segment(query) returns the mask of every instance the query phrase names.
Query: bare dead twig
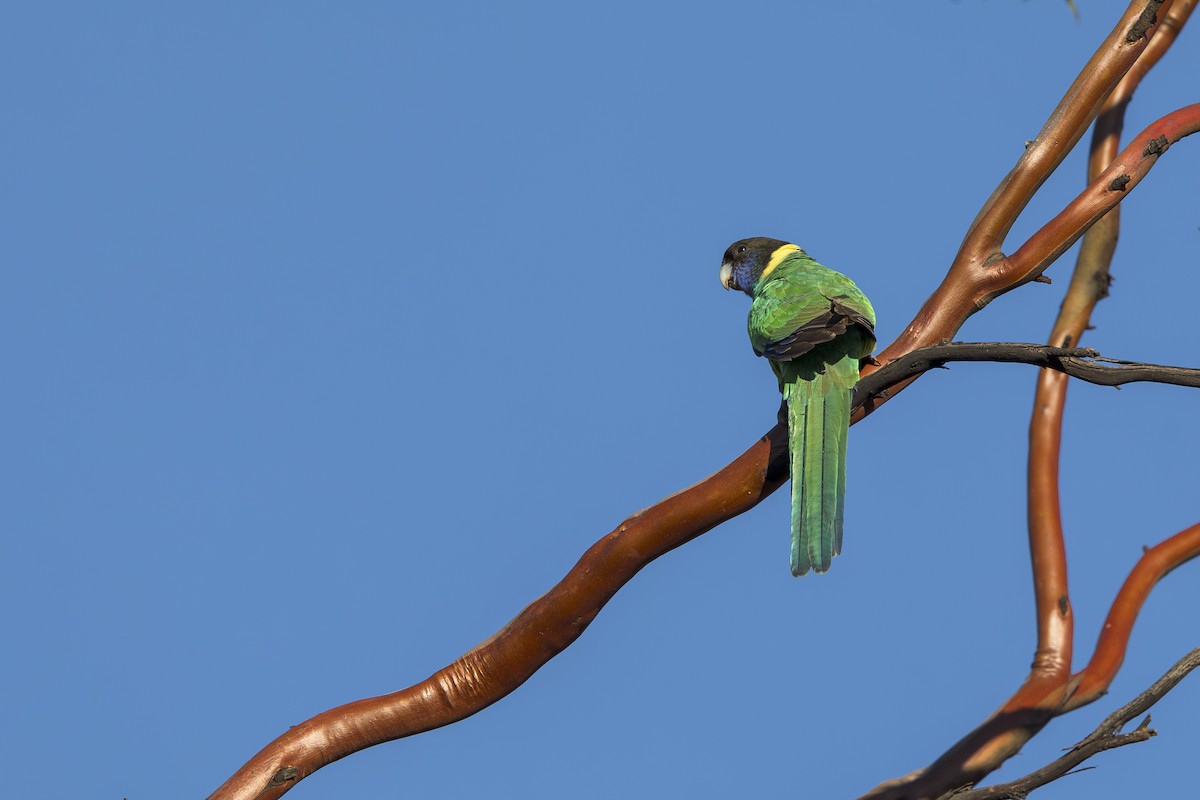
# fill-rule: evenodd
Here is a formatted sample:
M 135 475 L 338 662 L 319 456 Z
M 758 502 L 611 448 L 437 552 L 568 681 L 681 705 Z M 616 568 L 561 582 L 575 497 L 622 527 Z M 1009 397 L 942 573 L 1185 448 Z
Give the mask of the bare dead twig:
M 1090 383 L 1107 386 L 1117 386 L 1135 382 L 1152 382 L 1200 388 L 1200 369 L 1101 359 L 1097 351 L 1087 348 L 1066 348 L 1028 343 L 998 342 L 953 342 L 918 349 L 892 361 L 861 380 L 855 390 L 854 405 L 866 402 L 895 385 L 930 370 L 952 362 L 1022 363 L 1054 370 Z

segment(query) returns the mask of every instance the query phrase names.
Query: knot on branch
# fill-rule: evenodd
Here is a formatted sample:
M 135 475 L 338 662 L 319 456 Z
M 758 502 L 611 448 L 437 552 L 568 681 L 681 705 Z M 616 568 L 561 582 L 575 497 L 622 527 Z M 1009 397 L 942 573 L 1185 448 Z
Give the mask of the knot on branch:
M 299 774 L 299 768 L 292 766 L 287 766 L 278 770 L 273 776 L 268 784 L 268 788 L 278 787 L 288 782 L 296 780 Z
M 1162 4 L 1162 0 L 1151 0 L 1128 31 L 1125 39 L 1126 43 L 1131 44 L 1136 43 L 1145 36 L 1150 27 L 1154 25 L 1157 20 L 1157 11 Z
M 1166 151 L 1170 145 L 1169 141 L 1165 135 L 1162 135 L 1150 141 L 1145 148 L 1143 152 L 1144 157 L 1156 156 Z
M 1122 174 L 1116 178 L 1110 183 L 1109 188 L 1112 191 L 1124 191 L 1126 187 L 1131 181 L 1131 176 L 1127 174 Z

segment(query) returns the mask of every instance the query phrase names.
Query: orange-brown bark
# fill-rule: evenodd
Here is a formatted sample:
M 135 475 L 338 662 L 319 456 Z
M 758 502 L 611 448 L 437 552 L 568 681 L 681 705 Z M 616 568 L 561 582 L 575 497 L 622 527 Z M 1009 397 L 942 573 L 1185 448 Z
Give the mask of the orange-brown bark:
M 1039 374 L 1031 418 L 1027 485 L 1029 534 L 1038 642 L 1029 674 L 1017 692 L 985 722 L 924 771 L 879 787 L 871 797 L 932 797 L 966 784 L 973 784 L 1013 755 L 1052 718 L 1098 697 L 1110 683 L 1122 659 L 1132 621 L 1151 586 L 1164 573 L 1139 565 L 1133 575 L 1153 575 L 1134 582 L 1138 589 L 1123 590 L 1109 615 L 1113 633 L 1099 642 L 1092 666 L 1071 678 L 1074 623 L 1068 585 L 1066 546 L 1061 515 L 1059 471 L 1063 416 L 1068 379 L 1064 373 L 1044 368 Z M 1166 15 L 1158 31 L 1105 101 L 1096 122 L 1088 163 L 1088 189 L 1009 257 L 998 262 L 1018 264 L 1017 269 L 1036 275 L 1079 236 L 1064 233 L 1090 218 L 1071 281 L 1048 341 L 1059 347 L 1078 346 L 1097 303 L 1108 294 L 1109 271 L 1119 232 L 1119 206 L 1116 202 L 1101 210 L 1116 193 L 1125 193 L 1142 175 L 1148 159 L 1158 159 L 1165 143 L 1174 143 L 1178 120 L 1150 127 L 1118 155 L 1125 110 L 1140 81 L 1167 51 L 1194 8 L 1194 0 L 1181 0 L 1158 11 Z M 1194 556 L 1189 539 L 1168 553 L 1180 558 L 1172 566 Z M 1200 109 L 1183 109 L 1179 117 L 1195 117 Z M 976 229 L 998 231 L 1000 227 L 977 224 Z M 1118 605 L 1133 612 L 1118 614 Z M 1166 570 L 1161 558 L 1153 563 Z
M 210 800 L 277 798 L 316 769 L 364 748 L 462 720 L 511 692 L 578 637 L 605 604 L 636 572 L 659 556 L 758 504 L 786 479 L 786 431 L 778 424 L 734 462 L 709 478 L 633 516 L 590 548 L 562 581 L 492 637 L 423 682 L 395 693 L 342 705 L 290 729 L 256 755 L 210 796 Z M 1172 2 L 1134 1 L 1073 84 L 1035 142 L 980 211 L 946 277 L 898 339 L 878 356 L 884 361 L 952 337 L 968 317 L 996 297 L 1036 277 L 1096 221 L 1119 203 L 1150 169 L 1166 147 L 1200 127 L 1200 105 L 1182 109 L 1156 122 L 1131 144 L 1086 191 L 1010 257 L 1001 255 L 1003 240 L 1019 213 L 1095 117 L 1100 105 L 1144 51 Z M 1063 623 L 1043 619 L 1046 602 L 1057 603 L 1056 586 L 1065 587 L 1065 556 L 1048 551 L 1035 555 L 1035 572 L 1046 588 L 1039 590 L 1039 618 L 1050 657 L 1005 707 L 914 780 L 895 782 L 881 797 L 929 796 L 937 786 L 961 785 L 964 777 L 984 774 L 1005 758 L 1015 732 L 1035 731 L 1068 700 L 1076 682 L 1064 679 L 1069 669 L 1069 613 Z M 1113 609 L 1134 616 L 1151 584 L 1196 545 L 1187 537 L 1184 544 L 1166 548 Z M 1079 680 L 1099 682 L 1116 668 L 1097 661 Z M 856 419 L 880 406 L 887 397 L 874 397 L 858 410 Z M 1113 623 L 1117 632 L 1126 624 L 1123 616 Z
M 548 661 L 576 640 L 605 604 L 634 575 L 653 560 L 760 502 L 786 480 L 786 429 L 778 425 L 739 458 L 714 475 L 628 518 L 619 527 L 595 543 L 555 587 L 527 607 L 499 632 L 429 678 L 404 690 L 339 706 L 294 726 L 258 753 L 209 797 L 214 800 L 279 798 L 299 780 L 334 761 L 370 746 L 453 723 L 477 712 L 512 692 Z
M 1171 570 L 1200 555 L 1200 522 L 1165 540 L 1145 553 L 1131 572 L 1113 602 L 1098 639 L 1092 659 L 1073 679 L 1076 689 L 1062 711 L 1069 711 L 1096 700 L 1105 693 L 1115 677 L 1123 661 L 1131 632 L 1139 612 L 1154 585 Z

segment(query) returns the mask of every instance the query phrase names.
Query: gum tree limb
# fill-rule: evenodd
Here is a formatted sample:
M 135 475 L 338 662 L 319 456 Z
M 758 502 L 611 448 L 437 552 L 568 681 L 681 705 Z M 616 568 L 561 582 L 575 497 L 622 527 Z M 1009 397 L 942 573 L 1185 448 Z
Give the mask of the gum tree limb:
M 1144 714 L 1200 664 L 1200 647 L 1190 652 L 1150 687 L 1127 704 L 1110 715 L 1087 737 L 1069 749 L 1064 756 L 1016 780 L 983 788 L 945 794 L 940 800 L 1021 800 L 1035 790 L 1069 774 L 1090 758 L 1102 752 L 1129 744 L 1148 740 L 1157 734 L 1149 727 L 1150 717 L 1146 716 L 1133 731 L 1123 732 L 1124 727 L 1136 718 Z
M 731 464 L 709 478 L 634 515 L 590 548 L 562 581 L 492 637 L 428 679 L 404 690 L 339 706 L 291 728 L 257 754 L 210 796 L 210 800 L 248 800 L 280 797 L 305 776 L 360 749 L 462 720 L 510 693 L 577 638 L 605 604 L 636 572 L 659 556 L 756 505 L 786 480 L 786 430 L 778 424 Z M 1172 0 L 1135 2 L 1092 60 L 1099 66 L 1085 68 L 1044 130 L 1032 157 L 1028 152 L 976 219 L 968 238 L 990 230 L 980 241 L 990 242 L 1007 232 L 1020 210 L 1086 128 L 1096 109 L 1078 110 L 1091 101 L 1097 105 L 1135 61 L 1145 44 L 1137 39 L 1154 33 L 1156 15 L 1170 7 Z M 1154 163 L 1145 158 L 1121 190 L 1084 204 L 1084 214 L 1070 205 L 1032 251 L 995 262 L 963 249 L 943 282 L 904 331 L 879 357 L 886 361 L 952 337 L 969 316 L 998 295 L 1035 278 L 1094 221 L 1086 215 L 1103 206 L 1101 214 L 1121 200 Z M 1184 109 L 1148 128 L 1170 145 L 1200 126 Z M 877 395 L 861 407 L 857 418 L 877 407 L 885 398 Z
M 1059 462 L 1068 373 L 1048 368 L 1039 373 L 1030 424 L 1030 444 L 1027 473 L 1028 523 L 1038 640 L 1030 672 L 1015 694 L 987 721 L 928 768 L 889 785 L 893 794 L 932 795 L 951 786 L 975 782 L 1012 756 L 1053 717 L 1094 699 L 1109 685 L 1120 664 L 1133 620 L 1153 581 L 1144 587 L 1121 635 L 1104 639 L 1104 656 L 1098 646 L 1094 669 L 1085 672 L 1092 686 L 1078 692 L 1085 675 L 1071 677 L 1075 625 L 1067 582 L 1067 554 L 1060 507 Z M 1080 200 L 1107 182 L 1108 191 L 1127 191 L 1134 177 L 1122 171 L 1110 176 L 1121 158 L 1136 158 L 1140 139 L 1142 159 L 1161 155 L 1166 139 L 1142 136 L 1118 155 L 1125 110 L 1142 79 L 1169 48 L 1193 11 L 1196 0 L 1182 0 L 1156 10 L 1165 15 L 1159 29 L 1106 99 L 1097 118 L 1088 160 L 1087 191 L 1006 261 L 1039 276 L 1042 259 L 1054 259 L 1079 236 L 1070 229 L 1082 226 L 1085 231 L 1074 273 L 1048 341 L 1066 348 L 1078 344 L 1089 324 L 1095 305 L 1109 293 L 1111 263 L 1119 232 L 1119 204 L 1092 218 L 1096 221 L 1079 226 L 1079 212 L 1089 206 Z M 1119 597 L 1113 606 L 1130 605 Z

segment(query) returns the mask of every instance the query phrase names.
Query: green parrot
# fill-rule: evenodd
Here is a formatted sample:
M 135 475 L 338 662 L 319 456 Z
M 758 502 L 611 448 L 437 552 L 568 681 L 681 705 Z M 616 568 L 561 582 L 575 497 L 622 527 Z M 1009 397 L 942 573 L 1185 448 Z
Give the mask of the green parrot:
M 794 576 L 825 572 L 842 547 L 846 451 L 853 389 L 859 378 L 860 360 L 870 355 L 876 343 L 874 335 L 875 313 L 869 301 L 849 278 L 818 263 L 795 244 L 764 237 L 738 240 L 725 251 L 719 275 L 724 288 L 741 290 L 753 299 L 748 318 L 749 335 L 755 354 L 768 357 L 787 407 L 791 484 L 791 569 Z

